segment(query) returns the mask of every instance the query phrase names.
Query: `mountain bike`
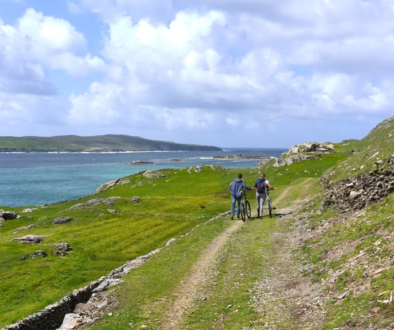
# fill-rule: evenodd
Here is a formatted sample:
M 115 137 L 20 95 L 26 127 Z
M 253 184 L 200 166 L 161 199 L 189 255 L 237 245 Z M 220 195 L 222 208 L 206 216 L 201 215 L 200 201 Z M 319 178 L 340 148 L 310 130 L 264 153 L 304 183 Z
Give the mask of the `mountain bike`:
M 244 189 L 243 192 L 241 202 L 241 209 L 240 211 L 242 220 L 245 222 L 247 217 L 249 220 L 251 217 L 251 207 L 249 202 L 246 197 L 246 193 Z
M 272 210 L 275 210 L 276 208 L 277 207 L 273 207 L 272 204 L 271 198 L 269 192 L 270 190 L 268 186 L 266 188 L 266 194 L 267 206 L 269 213 L 270 218 L 272 218 Z

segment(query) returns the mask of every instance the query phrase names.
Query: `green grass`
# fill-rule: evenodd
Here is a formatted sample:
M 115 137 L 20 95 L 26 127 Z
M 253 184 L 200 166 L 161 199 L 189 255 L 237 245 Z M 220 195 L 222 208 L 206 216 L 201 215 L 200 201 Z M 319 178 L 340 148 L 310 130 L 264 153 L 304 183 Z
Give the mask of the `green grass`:
M 25 218 L 4 222 L 4 228 L 0 229 L 0 262 L 6 262 L 0 264 L 0 289 L 2 296 L 0 303 L 0 326 L 4 326 L 25 317 L 58 300 L 74 289 L 83 286 L 115 269 L 127 261 L 144 254 L 164 245 L 170 238 L 176 238 L 212 217 L 229 209 L 228 192 L 222 178 L 227 177 L 227 172 L 213 170 L 206 166 L 203 173 L 189 173 L 185 170 L 165 171 L 167 178 L 155 179 L 146 179 L 140 174 L 129 177 L 131 184 L 122 186 L 116 186 L 93 197 L 89 197 L 75 202 L 57 203 L 27 214 L 33 216 L 33 220 Z M 114 201 L 114 206 L 96 206 L 91 209 L 69 209 L 72 205 L 85 202 L 93 198 L 99 198 L 122 195 L 122 199 Z M 27 234 L 42 235 L 49 235 L 42 244 L 28 245 L 20 244 L 10 240 Z M 62 258 L 51 254 L 53 243 L 68 242 L 74 249 L 67 257 Z M 69 216 L 80 220 L 61 225 L 51 225 L 52 221 L 59 216 Z M 49 254 L 47 258 L 20 260 L 22 256 L 34 253 L 38 250 L 43 250 Z M 39 227 L 13 234 L 19 228 L 32 224 L 39 225 Z M 138 205 L 128 199 L 137 195 L 142 199 Z M 119 214 L 109 214 L 106 209 L 116 209 Z M 138 182 L 144 182 L 142 186 L 129 189 Z M 21 207 L 12 210 L 21 211 Z M 98 215 L 105 212 L 105 216 Z

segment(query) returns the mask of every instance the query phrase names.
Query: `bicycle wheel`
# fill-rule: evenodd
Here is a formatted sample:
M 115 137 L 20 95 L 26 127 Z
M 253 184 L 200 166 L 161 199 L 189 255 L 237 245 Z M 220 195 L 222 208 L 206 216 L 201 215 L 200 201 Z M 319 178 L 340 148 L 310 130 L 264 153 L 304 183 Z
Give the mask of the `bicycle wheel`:
M 249 201 L 246 201 L 245 206 L 246 210 L 246 214 L 249 220 L 251 217 L 251 207 Z
M 268 195 L 267 200 L 267 204 L 270 218 L 272 218 L 272 205 L 270 197 Z
M 241 208 L 240 212 L 241 216 L 241 218 L 245 223 L 246 215 L 246 209 L 244 203 L 241 203 Z

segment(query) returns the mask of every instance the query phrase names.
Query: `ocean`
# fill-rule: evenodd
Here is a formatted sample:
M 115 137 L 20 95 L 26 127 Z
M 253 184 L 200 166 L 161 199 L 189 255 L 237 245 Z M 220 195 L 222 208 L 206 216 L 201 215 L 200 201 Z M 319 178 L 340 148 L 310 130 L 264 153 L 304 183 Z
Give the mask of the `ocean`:
M 180 168 L 201 165 L 219 165 L 229 168 L 255 168 L 259 160 L 227 160 L 213 159 L 213 156 L 226 156 L 238 154 L 278 157 L 287 149 L 258 149 L 224 148 L 222 152 L 218 151 L 192 152 L 144 152 L 122 153 L 0 153 L 0 207 L 5 206 L 13 207 L 20 206 L 30 206 L 46 204 L 77 198 L 94 193 L 102 183 L 145 170 L 155 170 L 167 168 Z M 129 163 L 136 160 L 149 161 L 154 162 L 154 165 L 129 165 Z M 182 159 L 179 163 L 170 162 L 171 159 Z

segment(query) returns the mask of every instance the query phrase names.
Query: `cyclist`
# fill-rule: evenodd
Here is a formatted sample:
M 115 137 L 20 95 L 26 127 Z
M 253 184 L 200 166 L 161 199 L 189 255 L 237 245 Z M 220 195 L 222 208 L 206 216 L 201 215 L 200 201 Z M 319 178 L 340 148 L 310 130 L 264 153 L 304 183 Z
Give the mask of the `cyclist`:
M 244 188 L 249 191 L 254 189 L 247 186 L 246 185 L 244 181 L 242 179 L 242 175 L 243 174 L 239 173 L 238 178 L 233 180 L 230 185 L 229 189 L 230 189 L 232 201 L 231 210 L 231 220 L 235 219 L 234 218 L 235 210 L 235 205 L 236 201 L 238 203 L 237 208 L 237 218 L 240 219 L 241 202 L 243 191 Z
M 272 187 L 266 177 L 265 173 L 260 173 L 260 178 L 256 180 L 255 185 L 256 190 L 257 208 L 257 214 L 260 219 L 262 219 L 263 207 L 266 197 L 266 190 L 268 186 L 271 190 L 275 190 L 277 188 Z

